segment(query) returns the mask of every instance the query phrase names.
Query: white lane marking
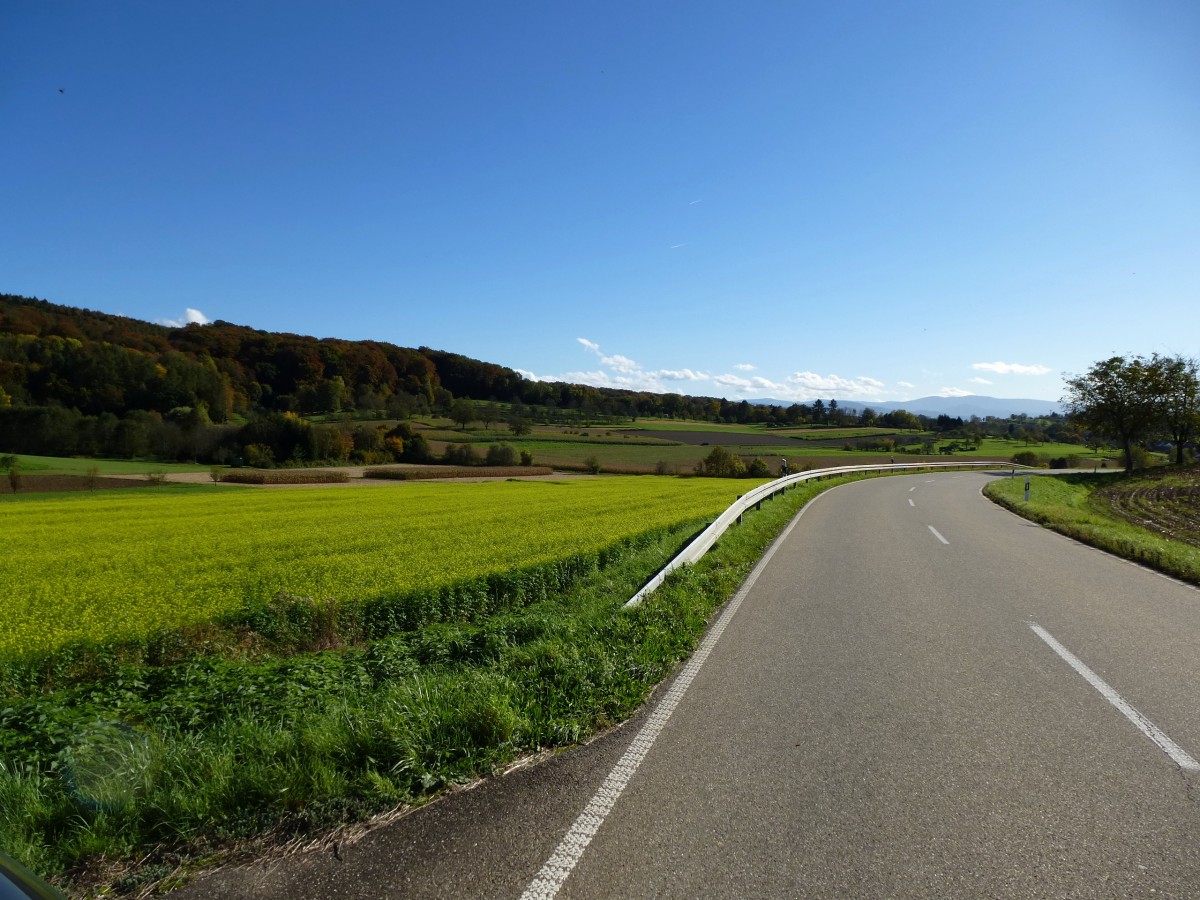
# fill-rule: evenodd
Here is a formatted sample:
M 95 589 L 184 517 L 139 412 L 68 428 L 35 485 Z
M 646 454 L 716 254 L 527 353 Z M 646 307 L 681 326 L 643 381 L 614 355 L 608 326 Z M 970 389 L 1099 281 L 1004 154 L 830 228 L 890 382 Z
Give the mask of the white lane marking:
M 935 480 L 927 480 L 923 483 L 930 484 L 931 484 L 935 483 Z
M 909 490 L 910 493 L 916 490 L 916 486 L 912 486 L 914 487 L 910 487 Z
M 1200 764 L 1173 741 L 1147 718 L 1133 707 L 1091 669 L 1068 650 L 1043 628 L 1035 623 L 1030 622 L 1029 627 L 1066 662 L 1098 691 L 1132 723 L 1171 758 L 1181 769 L 1200 773 Z
M 915 503 L 912 498 L 908 498 L 908 503 L 911 507 L 915 507 Z
M 948 546 L 950 542 L 935 528 L 931 525 L 927 526 L 934 536 L 942 543 Z
M 704 662 L 761 573 L 808 508 L 818 499 L 832 491 L 825 491 L 810 500 L 769 547 L 672 685 L 625 752 L 568 831 L 556 849 L 521 896 L 521 900 L 552 900 L 565 882 L 633 776 Z

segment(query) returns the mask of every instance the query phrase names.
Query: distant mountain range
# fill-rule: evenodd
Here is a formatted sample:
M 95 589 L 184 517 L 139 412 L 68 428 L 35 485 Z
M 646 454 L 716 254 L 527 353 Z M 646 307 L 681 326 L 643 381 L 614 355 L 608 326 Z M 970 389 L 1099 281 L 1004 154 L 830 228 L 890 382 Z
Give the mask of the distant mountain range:
M 929 396 L 906 401 L 878 401 L 838 399 L 839 408 L 862 410 L 869 407 L 877 412 L 887 412 L 903 409 L 916 414 L 936 417 L 943 414 L 966 419 L 971 416 L 1007 418 L 1011 415 L 1043 416 L 1062 411 L 1059 402 L 1038 399 L 1000 398 L 978 395 L 966 395 L 953 397 Z M 755 399 L 748 402 L 755 404 L 790 406 L 793 401 L 770 399 Z

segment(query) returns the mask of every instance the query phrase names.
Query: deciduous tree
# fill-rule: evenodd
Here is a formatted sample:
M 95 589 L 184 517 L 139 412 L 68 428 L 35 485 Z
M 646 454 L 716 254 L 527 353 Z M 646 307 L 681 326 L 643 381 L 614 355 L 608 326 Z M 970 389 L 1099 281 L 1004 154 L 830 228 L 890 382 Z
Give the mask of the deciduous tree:
M 1152 364 L 1158 368 L 1163 384 L 1161 403 L 1162 431 L 1175 443 L 1175 462 L 1183 465 L 1185 445 L 1200 432 L 1200 376 L 1197 359 L 1180 356 L 1162 357 L 1156 354 L 1152 358 Z
M 1162 367 L 1153 360 L 1139 357 L 1114 356 L 1095 364 L 1086 374 L 1071 377 L 1066 380 L 1067 392 L 1062 401 L 1070 416 L 1090 431 L 1103 435 L 1119 443 L 1122 449 L 1127 473 L 1132 473 L 1134 464 L 1134 449 L 1155 432 L 1162 420 L 1164 385 Z

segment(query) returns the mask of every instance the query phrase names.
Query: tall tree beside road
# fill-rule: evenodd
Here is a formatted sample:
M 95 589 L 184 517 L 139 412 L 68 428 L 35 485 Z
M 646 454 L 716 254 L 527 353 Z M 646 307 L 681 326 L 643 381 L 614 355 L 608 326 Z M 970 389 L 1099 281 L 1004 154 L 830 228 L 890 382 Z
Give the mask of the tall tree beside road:
M 1151 362 L 1161 370 L 1164 392 L 1162 396 L 1162 429 L 1175 445 L 1175 463 L 1180 464 L 1184 463 L 1184 446 L 1200 432 L 1200 375 L 1197 359 L 1180 356 L 1162 357 L 1155 354 Z
M 1163 398 L 1165 391 L 1163 367 L 1154 359 L 1115 356 L 1095 364 L 1087 373 L 1066 379 L 1067 392 L 1061 401 L 1071 416 L 1088 430 L 1118 441 L 1122 447 L 1127 474 L 1133 471 L 1133 448 L 1155 433 L 1163 421 Z

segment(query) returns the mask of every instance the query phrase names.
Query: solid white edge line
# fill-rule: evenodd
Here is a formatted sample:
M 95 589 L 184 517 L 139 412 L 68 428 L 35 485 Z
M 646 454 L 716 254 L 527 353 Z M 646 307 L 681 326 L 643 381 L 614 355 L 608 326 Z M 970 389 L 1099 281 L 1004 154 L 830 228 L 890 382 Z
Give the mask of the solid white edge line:
M 553 900 L 567 879 L 648 752 L 721 635 L 766 566 L 808 508 L 818 499 L 835 490 L 837 485 L 809 500 L 768 548 L 636 736 L 549 858 L 521 896 L 521 900 Z
M 1200 772 L 1200 764 L 1174 742 L 1151 721 L 1128 703 L 1110 686 L 1092 670 L 1038 624 L 1030 622 L 1029 627 L 1058 655 L 1101 694 L 1133 724 L 1161 749 L 1182 769 L 1193 772 Z
M 950 542 L 932 525 L 928 525 L 927 527 L 938 540 L 945 545 L 949 545 Z

